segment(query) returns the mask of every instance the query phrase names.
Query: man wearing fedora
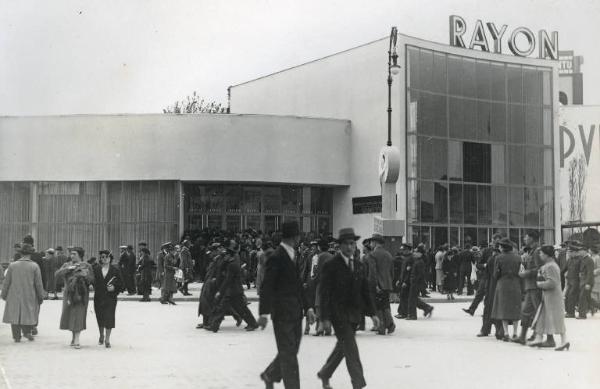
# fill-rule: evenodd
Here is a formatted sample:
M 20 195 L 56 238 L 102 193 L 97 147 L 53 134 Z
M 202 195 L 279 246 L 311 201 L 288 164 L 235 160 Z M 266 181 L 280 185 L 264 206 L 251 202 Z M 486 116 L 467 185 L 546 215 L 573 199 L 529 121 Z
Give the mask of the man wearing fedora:
M 394 267 L 394 262 L 392 256 L 384 247 L 385 240 L 381 234 L 375 233 L 370 240 L 371 251 L 366 257 L 366 262 L 368 266 L 368 278 L 371 289 L 374 291 L 376 313 L 379 318 L 381 325 L 378 330 L 378 334 L 381 335 L 390 334 L 395 331 L 395 325 L 391 314 L 390 301 L 390 293 L 393 289 Z
M 215 295 L 215 300 L 217 303 L 215 311 L 211 320 L 209 329 L 216 333 L 219 329 L 225 315 L 229 313 L 232 309 L 240 315 L 247 324 L 246 331 L 253 331 L 259 327 L 255 318 L 248 308 L 244 296 L 241 275 L 241 266 L 239 254 L 240 246 L 235 240 L 231 240 L 227 248 L 227 253 L 224 259 L 225 276 Z
M 363 313 L 371 316 L 375 327 L 379 328 L 379 319 L 375 314 L 374 303 L 370 295 L 368 282 L 360 268 L 360 261 L 355 259 L 356 242 L 360 237 L 355 234 L 353 228 L 343 228 L 339 233 L 338 242 L 341 250 L 329 261 L 323 267 L 320 293 L 321 301 L 321 312 L 324 329 L 334 327 L 337 342 L 331 354 L 317 375 L 321 381 L 323 389 L 332 389 L 328 382 L 344 357 L 352 384 L 354 389 L 366 387 L 366 383 L 355 337 L 356 330 L 361 320 Z
M 32 332 L 38 321 L 40 307 L 46 294 L 43 287 L 41 270 L 37 264 L 31 260 L 31 255 L 35 253 L 33 246 L 24 242 L 19 250 L 20 258 L 10 264 L 7 270 L 6 277 L 2 285 L 1 298 L 6 301 L 3 319 L 4 323 L 11 324 L 12 335 L 15 342 L 20 342 L 21 338 L 21 334 L 30 341 L 34 340 Z
M 282 242 L 268 259 L 265 265 L 265 271 L 260 293 L 259 308 L 260 317 L 258 323 L 262 330 L 267 326 L 269 313 L 273 322 L 275 338 L 278 352 L 276 357 L 260 376 L 267 389 L 272 389 L 274 383 L 283 380 L 285 389 L 300 389 L 299 370 L 297 356 L 302 335 L 302 323 L 305 311 L 310 324 L 314 323 L 314 313 L 311 303 L 312 299 L 307 293 L 311 290 L 303 288 L 299 259 L 295 249 L 299 242 L 300 233 L 298 222 L 284 222 L 282 226 Z

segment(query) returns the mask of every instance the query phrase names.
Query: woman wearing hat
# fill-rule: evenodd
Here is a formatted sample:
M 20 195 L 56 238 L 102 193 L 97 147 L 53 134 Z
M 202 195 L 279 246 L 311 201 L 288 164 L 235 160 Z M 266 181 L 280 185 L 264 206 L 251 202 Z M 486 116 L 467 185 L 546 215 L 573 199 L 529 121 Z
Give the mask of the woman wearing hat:
M 99 264 L 94 267 L 94 309 L 100 333 L 98 344 L 100 345 L 105 344 L 106 349 L 111 347 L 110 338 L 111 332 L 115 325 L 115 316 L 118 294 L 123 290 L 124 284 L 120 270 L 115 266 L 111 265 L 112 255 L 109 250 L 101 250 L 99 253 Z
M 544 264 L 540 269 L 538 273 L 537 287 L 542 290 L 542 302 L 539 307 L 536 316 L 534 325 L 536 337 L 534 341 L 528 344 L 530 347 L 542 346 L 544 342 L 542 338 L 544 334 L 548 335 L 561 334 L 561 346 L 557 347 L 555 351 L 569 350 L 570 344 L 567 340 L 564 316 L 565 308 L 560 279 L 560 269 L 556 262 L 554 246 L 542 246 L 540 256 Z
M 83 262 L 83 258 L 85 253 L 84 249 L 80 247 L 74 247 L 70 252 L 70 260 L 66 263 L 57 271 L 55 275 L 57 279 L 63 279 L 65 286 L 60 323 L 60 329 L 64 330 L 68 330 L 72 332 L 71 346 L 76 349 L 80 348 L 79 338 L 81 331 L 86 329 L 86 321 L 87 309 L 89 301 L 89 285 L 94 282 L 94 273 L 92 268 L 87 262 Z
M 3 322 L 11 325 L 12 335 L 15 342 L 20 342 L 21 338 L 21 334 L 30 341 L 34 340 L 32 333 L 33 327 L 37 325 L 40 307 L 45 297 L 40 269 L 38 265 L 31 260 L 31 256 L 35 251 L 31 245 L 24 243 L 19 249 L 20 258 L 9 265 L 2 285 L 1 298 L 6 301 L 4 311 Z
M 497 257 L 494 274 L 497 281 L 491 317 L 492 319 L 501 320 L 504 332 L 503 341 L 509 341 L 508 328 L 509 322 L 512 322 L 513 330 L 513 339 L 517 339 L 517 331 L 520 318 L 522 296 L 520 279 L 518 274 L 521 267 L 521 257 L 513 252 L 514 244 L 507 238 L 503 238 L 499 243 L 502 253 Z

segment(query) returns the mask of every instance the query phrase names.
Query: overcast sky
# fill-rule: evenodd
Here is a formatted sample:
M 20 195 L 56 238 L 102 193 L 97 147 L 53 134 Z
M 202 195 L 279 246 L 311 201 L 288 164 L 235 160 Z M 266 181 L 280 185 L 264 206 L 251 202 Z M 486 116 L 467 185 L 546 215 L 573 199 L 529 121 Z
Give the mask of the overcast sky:
M 469 33 L 477 19 L 509 25 L 508 33 L 517 26 L 527 26 L 535 32 L 540 29 L 559 31 L 561 50 L 571 49 L 584 57 L 584 103 L 600 105 L 600 0 L 435 0 L 382 0 L 374 1 L 342 0 L 210 0 L 152 1 L 146 0 L 54 1 L 0 0 L 0 115 L 30 115 L 98 113 L 141 113 L 162 112 L 162 108 L 195 91 L 208 99 L 226 103 L 226 87 L 386 36 L 394 24 L 401 33 L 444 43 L 449 41 L 448 15 L 457 14 L 466 18 Z

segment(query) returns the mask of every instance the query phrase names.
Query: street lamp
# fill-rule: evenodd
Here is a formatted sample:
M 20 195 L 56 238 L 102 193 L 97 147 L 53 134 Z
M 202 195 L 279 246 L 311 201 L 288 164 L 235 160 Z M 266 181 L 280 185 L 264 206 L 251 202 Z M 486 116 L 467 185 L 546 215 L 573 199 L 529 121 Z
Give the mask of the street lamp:
M 389 42 L 388 59 L 388 76 L 387 80 L 388 86 L 388 106 L 387 110 L 388 114 L 388 135 L 387 146 L 392 146 L 391 135 L 391 115 L 392 111 L 391 104 L 391 86 L 393 81 L 392 76 L 400 73 L 401 67 L 397 63 L 398 55 L 396 50 L 397 38 L 397 29 L 394 25 L 391 30 L 390 38 Z

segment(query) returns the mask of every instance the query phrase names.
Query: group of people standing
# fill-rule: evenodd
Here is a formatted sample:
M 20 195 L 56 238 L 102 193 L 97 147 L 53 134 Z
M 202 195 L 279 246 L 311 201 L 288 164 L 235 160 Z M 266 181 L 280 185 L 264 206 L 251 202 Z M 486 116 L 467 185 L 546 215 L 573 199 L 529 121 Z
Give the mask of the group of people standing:
M 107 250 L 100 250 L 99 261 L 92 265 L 83 260 L 86 251 L 80 247 L 71 247 L 69 251 L 69 257 L 52 276 L 50 286 L 60 282 L 64 287 L 61 318 L 59 329 L 71 331 L 72 335 L 70 346 L 76 349 L 80 348 L 80 332 L 86 329 L 86 324 L 90 285 L 94 290 L 94 310 L 100 334 L 98 343 L 107 348 L 111 347 L 110 339 L 111 331 L 115 326 L 115 315 L 118 295 L 123 289 L 125 285 L 119 268 L 111 264 L 112 254 Z M 27 236 L 19 246 L 13 262 L 9 264 L 2 287 L 1 297 L 6 301 L 3 322 L 11 324 L 13 340 L 18 343 L 23 336 L 31 342 L 36 338 L 40 307 L 48 294 L 42 278 L 42 268 L 47 269 L 34 261 L 33 257 L 38 254 L 33 245 L 33 237 Z

